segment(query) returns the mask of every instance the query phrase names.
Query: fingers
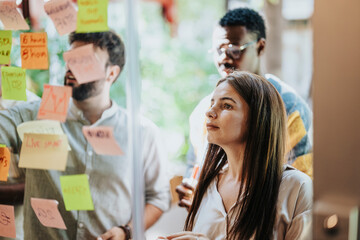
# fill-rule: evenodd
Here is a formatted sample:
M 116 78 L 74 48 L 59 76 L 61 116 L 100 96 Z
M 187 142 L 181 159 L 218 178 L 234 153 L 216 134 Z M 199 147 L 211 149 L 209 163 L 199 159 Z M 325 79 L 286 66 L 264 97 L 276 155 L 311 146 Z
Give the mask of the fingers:
M 125 235 L 124 231 L 120 228 L 116 227 L 114 227 L 112 228 L 97 238 L 97 240 L 123 240 L 125 239 Z
M 178 194 L 180 199 L 184 198 L 185 197 L 189 198 L 192 197 L 193 193 L 193 189 L 192 187 L 188 187 L 188 185 L 181 184 L 176 187 L 176 191 Z
M 192 200 L 188 199 L 183 199 L 179 201 L 178 204 L 180 207 L 185 207 L 187 210 L 188 212 L 190 208 L 192 203 Z

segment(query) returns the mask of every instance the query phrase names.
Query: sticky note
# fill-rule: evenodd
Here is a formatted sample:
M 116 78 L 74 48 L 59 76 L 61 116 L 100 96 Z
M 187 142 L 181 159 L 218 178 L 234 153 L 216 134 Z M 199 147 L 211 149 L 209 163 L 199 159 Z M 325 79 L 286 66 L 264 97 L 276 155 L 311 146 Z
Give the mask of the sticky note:
M 110 155 L 122 155 L 123 153 L 120 147 L 117 143 L 116 140 L 113 135 L 113 129 L 112 127 L 104 126 L 94 127 L 84 126 L 82 129 L 84 135 L 97 154 Z
M 88 45 L 81 46 L 66 52 L 63 55 L 65 61 L 68 65 L 69 68 L 74 75 L 76 79 L 80 84 L 97 80 L 105 78 L 105 66 L 101 64 L 97 57 L 95 53 L 93 44 L 86 44 Z
M 73 210 L 94 210 L 94 208 L 92 200 L 89 186 L 88 177 L 86 174 L 81 174 L 77 175 L 60 176 L 60 180 L 62 192 L 66 210 L 68 211 Z
M 63 129 L 62 129 L 59 121 L 51 120 L 33 120 L 35 121 L 30 121 L 24 122 L 18 125 L 17 127 L 17 131 L 20 138 L 23 142 L 24 134 L 25 133 L 29 133 L 50 134 L 64 134 L 64 133 Z M 67 150 L 71 150 L 69 145 Z
M 45 3 L 44 6 L 45 11 L 47 14 L 52 20 L 59 34 L 62 35 L 73 32 L 76 30 L 77 17 L 77 12 L 70 0 L 52 0 L 50 1 Z
M 64 171 L 66 167 L 68 152 L 67 148 L 68 142 L 67 138 L 65 134 L 41 134 L 25 133 L 21 148 L 19 163 L 19 167 L 23 168 L 40 169 L 50 169 Z
M 0 1 L 0 19 L 2 22 L 4 26 L 5 30 L 30 30 L 29 26 L 22 15 L 21 14 L 17 9 L 17 7 L 16 0 L 6 0 L 4 1 Z
M 14 213 L 14 206 L 0 204 L 0 236 L 4 237 L 15 238 L 16 238 L 15 218 Z
M 48 69 L 49 67 L 48 53 L 47 44 L 47 35 L 44 31 L 39 33 L 20 33 L 21 56 L 21 60 L 22 68 L 29 69 Z
M 25 69 L 23 69 L 15 67 L 10 67 L 2 66 L 1 69 L 1 74 L 2 78 L 1 82 L 2 92 L 2 98 L 4 99 L 17 100 L 21 100 L 26 101 L 27 97 L 26 96 L 26 73 Z
M 31 199 L 31 205 L 38 219 L 41 223 L 43 225 L 47 227 L 57 228 L 62 229 L 67 229 L 64 222 L 62 217 L 58 209 L 58 201 L 50 199 L 32 198 Z
M 6 147 L 0 147 L 0 181 L 7 181 L 9 170 L 11 158 L 10 152 L 8 148 Z
M 107 22 L 107 18 L 108 0 L 78 0 L 77 3 L 78 3 L 77 26 L 76 32 L 80 33 L 87 32 L 101 32 L 109 30 Z
M 72 87 L 66 86 L 53 86 L 48 84 L 44 84 L 44 89 L 42 98 L 37 118 L 40 119 L 46 119 L 57 120 L 61 122 L 65 122 L 67 114 L 68 106 L 70 98 L 72 95 Z
M 12 44 L 12 32 L 10 31 L 0 31 L 0 64 L 9 64 L 10 62 L 10 55 Z

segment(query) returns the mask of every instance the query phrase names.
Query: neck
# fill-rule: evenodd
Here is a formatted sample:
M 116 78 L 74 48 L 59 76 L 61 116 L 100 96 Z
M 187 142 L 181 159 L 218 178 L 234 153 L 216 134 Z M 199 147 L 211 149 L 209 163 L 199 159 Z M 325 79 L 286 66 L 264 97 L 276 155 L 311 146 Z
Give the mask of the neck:
M 230 174 L 232 178 L 236 179 L 237 181 L 241 181 L 243 162 L 244 160 L 245 144 L 229 147 L 224 147 L 224 150 L 226 154 L 228 162 L 229 168 L 229 174 Z
M 100 119 L 102 115 L 105 110 L 111 107 L 111 101 L 109 96 L 104 97 L 100 93 L 99 95 L 92 97 L 89 98 L 83 101 L 78 101 L 74 99 L 73 100 L 75 106 L 83 112 L 85 118 L 90 121 L 91 124 L 95 123 L 96 121 Z

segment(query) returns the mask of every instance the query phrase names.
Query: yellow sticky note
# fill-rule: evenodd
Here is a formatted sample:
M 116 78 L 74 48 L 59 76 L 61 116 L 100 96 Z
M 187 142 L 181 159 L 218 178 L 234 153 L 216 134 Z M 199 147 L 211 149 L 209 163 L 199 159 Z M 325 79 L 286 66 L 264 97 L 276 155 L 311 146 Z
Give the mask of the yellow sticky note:
M 1 69 L 1 73 L 2 79 L 1 83 L 2 91 L 2 95 L 3 99 L 17 100 L 21 100 L 25 101 L 27 100 L 26 93 L 26 70 L 21 68 L 15 67 L 10 67 L 2 66 Z
M 72 3 L 68 0 L 52 0 L 45 3 L 44 6 L 45 11 L 52 20 L 59 34 L 62 35 L 72 32 L 76 30 L 77 14 L 76 10 Z
M 77 175 L 60 176 L 60 181 L 64 200 L 66 211 L 74 210 L 94 210 L 94 208 L 92 200 L 89 186 L 88 177 L 86 174 L 81 174 Z
M 11 157 L 9 149 L 5 147 L 1 147 L 0 150 L 0 181 L 7 181 L 9 170 L 10 165 Z
M 72 88 L 68 86 L 55 86 L 44 84 L 44 90 L 40 107 L 38 113 L 38 119 L 48 119 L 57 120 L 61 122 L 65 122 L 67 114 L 68 106 L 70 98 L 72 95 Z
M 0 19 L 2 22 L 4 26 L 5 30 L 30 30 L 29 26 L 17 8 L 16 0 L 7 0 L 3 1 L 0 1 Z
M 21 33 L 20 36 L 21 54 L 21 58 L 22 68 L 29 69 L 48 69 L 49 67 L 48 53 L 47 44 L 47 35 L 44 31 L 39 33 Z
M 19 163 L 19 167 L 23 168 L 40 169 L 50 169 L 64 171 L 66 167 L 68 152 L 67 145 L 68 147 L 68 142 L 67 138 L 65 134 L 60 135 L 56 134 L 39 134 L 25 133 L 24 138 L 21 149 Z
M 107 22 L 107 18 L 108 0 L 78 0 L 77 3 L 78 3 L 77 26 L 76 32 L 80 33 L 87 32 L 101 32 L 109 30 Z
M 12 32 L 10 31 L 0 31 L 0 64 L 9 64 L 10 62 L 10 55 L 12 44 Z

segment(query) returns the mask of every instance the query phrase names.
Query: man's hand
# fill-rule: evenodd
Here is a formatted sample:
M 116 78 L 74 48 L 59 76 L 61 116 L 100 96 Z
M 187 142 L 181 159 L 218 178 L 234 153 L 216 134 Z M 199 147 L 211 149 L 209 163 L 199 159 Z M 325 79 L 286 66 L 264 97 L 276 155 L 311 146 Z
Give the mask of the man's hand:
M 97 240 L 125 240 L 126 238 L 126 236 L 124 230 L 118 227 L 114 227 L 112 228 L 97 238 Z
M 189 209 L 192 203 L 194 191 L 194 188 L 190 185 L 184 182 L 182 183 L 176 187 L 176 191 L 179 197 L 179 200 L 178 205 L 181 207 L 185 207 L 189 212 Z
M 204 235 L 199 233 L 195 233 L 187 231 L 183 232 L 181 232 L 174 234 L 166 236 L 159 236 L 157 239 L 157 240 L 162 239 L 175 240 L 179 239 L 184 240 L 210 240 Z

